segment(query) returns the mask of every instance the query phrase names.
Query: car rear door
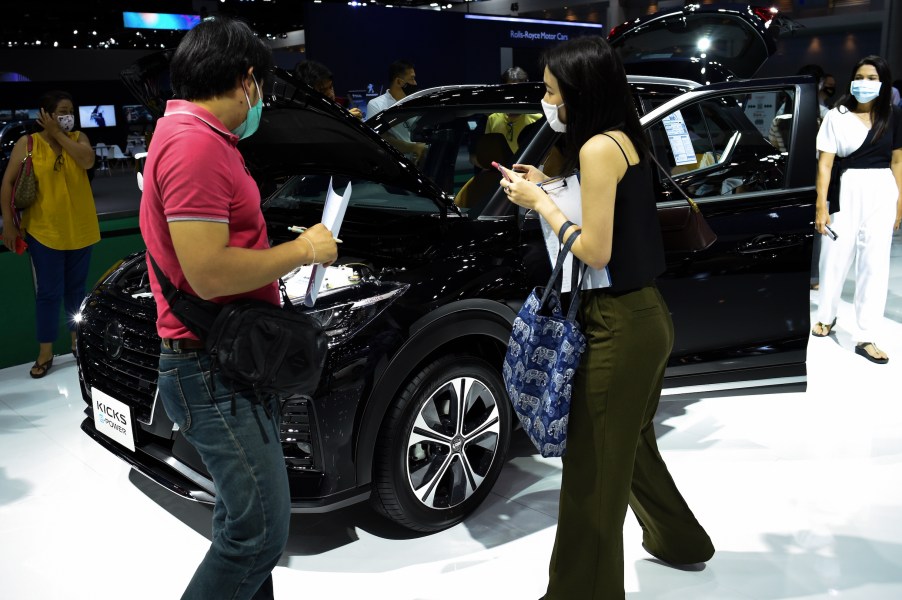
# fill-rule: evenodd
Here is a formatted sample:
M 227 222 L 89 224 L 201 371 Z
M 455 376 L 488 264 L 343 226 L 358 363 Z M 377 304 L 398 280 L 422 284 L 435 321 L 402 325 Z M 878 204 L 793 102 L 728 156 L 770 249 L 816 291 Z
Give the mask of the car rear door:
M 768 368 L 788 375 L 804 373 L 809 324 L 809 288 L 815 199 L 817 107 L 814 85 L 799 77 L 727 83 L 698 88 L 656 106 L 652 98 L 650 111 L 642 120 L 656 156 L 678 185 L 697 202 L 718 240 L 704 251 L 692 252 L 669 248 L 667 252 L 667 272 L 658 282 L 674 317 L 676 340 L 667 375 L 689 379 L 713 368 L 726 378 L 736 379 L 734 371 Z M 685 204 L 685 200 L 661 172 L 656 173 L 660 210 Z
M 766 60 L 775 52 L 777 28 L 772 26 L 778 12 L 771 9 L 738 4 L 715 6 L 688 4 L 681 8 L 663 11 L 613 28 L 608 37 L 610 44 L 619 53 L 628 73 L 652 75 L 668 74 L 672 76 L 687 77 L 702 83 L 713 81 L 708 67 L 725 70 L 733 76 L 747 78 L 752 77 Z

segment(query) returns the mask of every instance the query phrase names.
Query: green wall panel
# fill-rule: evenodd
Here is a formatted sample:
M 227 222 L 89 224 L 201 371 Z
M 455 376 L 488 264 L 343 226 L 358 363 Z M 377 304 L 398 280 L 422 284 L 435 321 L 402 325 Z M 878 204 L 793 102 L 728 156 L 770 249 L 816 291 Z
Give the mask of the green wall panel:
M 0 254 L 0 337 L 0 368 L 23 364 L 32 364 L 37 356 L 38 350 L 35 333 L 35 299 L 30 259 L 27 254 L 17 255 L 4 249 Z M 132 252 L 146 249 L 138 228 L 138 218 L 134 217 L 100 220 L 101 241 L 93 247 L 87 285 L 88 291 L 111 265 Z M 54 354 L 64 354 L 70 351 L 69 333 L 65 321 L 61 316 L 59 336 L 54 346 Z

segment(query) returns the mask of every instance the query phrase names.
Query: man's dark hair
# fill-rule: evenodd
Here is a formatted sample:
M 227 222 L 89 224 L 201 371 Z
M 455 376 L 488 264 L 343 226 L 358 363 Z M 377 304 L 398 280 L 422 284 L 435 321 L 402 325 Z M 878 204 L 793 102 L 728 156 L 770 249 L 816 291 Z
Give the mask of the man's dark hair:
M 188 100 L 205 100 L 222 95 L 233 89 L 252 66 L 258 83 L 273 65 L 271 50 L 263 41 L 258 38 L 246 23 L 231 18 L 217 16 L 203 21 L 187 33 L 180 42 L 173 56 L 170 66 L 170 77 L 175 97 Z
M 515 66 L 508 69 L 502 73 L 501 80 L 503 84 L 514 83 L 527 82 L 529 79 L 527 72 L 520 67 Z
M 333 74 L 325 65 L 319 62 L 311 60 L 307 60 L 297 64 L 295 68 L 295 74 L 305 83 L 311 87 L 316 88 L 318 84 L 333 80 Z
M 563 136 L 564 142 L 565 172 L 579 166 L 579 151 L 592 136 L 611 130 L 621 130 L 629 137 L 640 157 L 644 157 L 647 146 L 647 141 L 641 126 L 623 65 L 618 55 L 603 38 L 596 36 L 586 36 L 572 39 L 546 50 L 543 56 L 543 63 L 557 80 L 560 93 L 566 108 L 567 128 Z
M 856 63 L 851 72 L 850 81 L 854 81 L 858 69 L 864 65 L 872 65 L 876 70 L 881 86 L 879 94 L 871 108 L 870 114 L 874 133 L 872 143 L 876 142 L 884 133 L 888 129 L 892 111 L 891 73 L 888 63 L 882 57 L 875 55 L 869 55 Z M 836 107 L 843 106 L 851 111 L 857 110 L 858 102 L 849 90 L 835 103 Z
M 405 60 L 398 60 L 390 64 L 388 73 L 389 75 L 388 80 L 389 86 L 393 82 L 395 78 L 402 77 L 405 75 L 408 70 L 415 68 L 413 63 Z
M 71 95 L 67 92 L 59 90 L 52 90 L 45 93 L 40 97 L 38 102 L 39 108 L 43 108 L 48 114 L 54 113 L 59 103 L 63 100 L 68 100 L 74 104 L 74 101 Z

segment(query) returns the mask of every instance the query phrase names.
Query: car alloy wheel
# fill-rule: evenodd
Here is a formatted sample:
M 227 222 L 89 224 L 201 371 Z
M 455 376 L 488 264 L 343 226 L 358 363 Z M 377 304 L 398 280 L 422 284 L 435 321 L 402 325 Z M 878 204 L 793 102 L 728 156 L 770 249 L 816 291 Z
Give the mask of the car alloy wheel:
M 459 522 L 481 503 L 497 478 L 509 445 L 512 417 L 499 372 L 481 359 L 461 356 L 448 356 L 431 363 L 414 376 L 396 400 L 384 422 L 378 450 L 376 474 L 377 507 L 390 518 L 409 528 L 422 531 L 440 530 Z

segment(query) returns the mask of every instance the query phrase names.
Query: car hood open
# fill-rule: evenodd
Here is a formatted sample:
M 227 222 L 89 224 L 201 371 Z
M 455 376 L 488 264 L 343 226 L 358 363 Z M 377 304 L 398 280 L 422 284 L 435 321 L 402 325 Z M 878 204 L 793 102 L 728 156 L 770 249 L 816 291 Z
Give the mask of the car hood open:
M 368 126 L 336 103 L 315 91 L 283 69 L 273 68 L 263 79 L 262 89 L 264 102 L 260 126 L 255 134 L 237 144 L 248 167 L 260 185 L 265 196 L 274 190 L 280 180 L 299 173 L 344 175 L 397 186 L 448 204 L 441 189 L 421 174 L 408 160 Z M 173 97 L 169 76 L 169 65 L 174 51 L 167 50 L 144 57 L 121 72 L 121 79 L 138 100 L 157 118 L 163 116 L 167 99 Z
M 609 42 L 619 52 L 628 73 L 647 73 L 647 70 L 637 69 L 638 65 L 651 62 L 661 65 L 670 61 L 720 64 L 729 73 L 742 78 L 751 78 L 776 49 L 775 38 L 779 27 L 773 27 L 777 14 L 773 9 L 744 4 L 708 5 L 692 4 L 682 8 L 658 13 L 630 21 L 613 28 L 608 37 Z M 716 83 L 717 78 L 701 69 L 695 71 L 701 79 L 698 83 Z M 666 71 L 658 71 L 658 75 L 665 75 Z M 681 72 L 680 77 L 686 77 L 687 73 Z

